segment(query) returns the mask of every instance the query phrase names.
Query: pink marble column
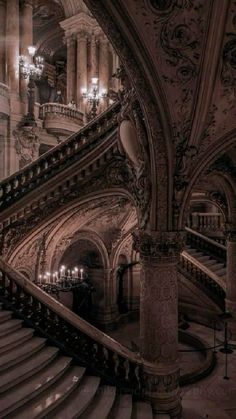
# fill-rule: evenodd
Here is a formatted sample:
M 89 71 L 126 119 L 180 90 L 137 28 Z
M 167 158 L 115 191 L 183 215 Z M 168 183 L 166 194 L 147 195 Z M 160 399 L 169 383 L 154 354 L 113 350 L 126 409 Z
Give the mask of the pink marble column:
M 0 1 L 0 82 L 5 83 L 6 63 L 6 39 L 5 35 L 6 27 L 6 5 L 5 1 L 1 0 Z
M 6 40 L 7 44 L 6 51 L 7 75 L 7 82 L 10 88 L 12 93 L 19 94 L 19 33 L 19 0 L 7 0 L 6 5 L 7 5 L 6 14 Z
M 226 309 L 232 314 L 233 318 L 229 325 L 229 329 L 232 335 L 231 338 L 232 340 L 236 340 L 236 230 L 227 232 L 227 258 L 226 281 Z
M 97 77 L 98 73 L 97 58 L 97 44 L 96 39 L 94 34 L 92 34 L 91 39 L 90 54 L 91 72 L 91 78 L 93 77 Z
M 155 411 L 159 413 L 166 413 L 175 418 L 181 417 L 181 407 L 179 389 L 178 332 L 178 304 L 177 281 L 177 258 L 179 253 L 178 246 L 181 241 L 179 236 L 176 232 L 156 233 L 147 234 L 142 232 L 134 235 L 134 249 L 140 252 L 140 262 L 142 266 L 140 280 L 140 351 L 143 358 L 154 365 L 144 368 L 144 383 L 146 396 L 152 401 Z
M 24 0 L 21 5 L 21 26 L 20 49 L 20 54 L 24 56 L 30 61 L 31 59 L 29 56 L 28 51 L 28 47 L 33 45 L 33 1 L 31 0 Z M 27 99 L 27 85 L 28 81 L 22 78 L 20 80 L 20 91 L 22 99 L 25 100 Z
M 68 103 L 72 100 L 76 100 L 76 41 L 73 35 L 67 38 L 67 103 Z
M 104 93 L 108 93 L 109 85 L 109 42 L 107 38 L 103 37 L 101 37 L 99 41 L 99 90 L 100 94 Z M 100 105 L 101 111 L 105 110 L 108 104 L 107 102 L 107 98 L 101 98 L 100 103 Z
M 87 90 L 88 86 L 87 85 L 88 76 L 87 73 L 87 33 L 83 31 L 82 31 L 77 34 L 77 98 L 76 96 L 77 107 L 82 111 L 84 111 L 82 95 L 83 90 Z

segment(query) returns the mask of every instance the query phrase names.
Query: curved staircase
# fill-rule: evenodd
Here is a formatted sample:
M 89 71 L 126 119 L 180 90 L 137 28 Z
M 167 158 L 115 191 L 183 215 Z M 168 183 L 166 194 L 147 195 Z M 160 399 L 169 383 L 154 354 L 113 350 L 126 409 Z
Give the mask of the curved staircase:
M 134 402 L 130 394 L 123 395 L 118 393 L 116 387 L 103 384 L 101 378 L 88 374 L 85 367 L 74 365 L 72 358 L 61 354 L 58 348 L 52 346 L 48 346 L 45 338 L 35 336 L 33 329 L 24 327 L 21 320 L 12 318 L 12 312 L 5 310 L 0 306 L 0 410 L 0 418 L 24 419 L 43 418 L 71 419 L 75 418 L 90 419 L 94 418 L 127 419 L 149 419 L 153 418 L 151 404 L 144 402 Z

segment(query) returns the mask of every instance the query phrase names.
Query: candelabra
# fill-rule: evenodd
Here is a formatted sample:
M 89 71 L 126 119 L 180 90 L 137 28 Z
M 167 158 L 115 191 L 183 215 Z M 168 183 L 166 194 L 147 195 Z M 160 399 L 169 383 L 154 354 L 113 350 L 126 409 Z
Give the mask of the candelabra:
M 36 48 L 32 46 L 29 46 L 28 49 L 30 60 L 27 59 L 27 57 L 21 56 L 19 58 L 19 62 L 20 72 L 21 76 L 25 79 L 29 79 L 28 86 L 27 85 L 28 91 L 28 110 L 27 114 L 24 118 L 24 125 L 36 125 L 34 113 L 35 91 L 35 81 L 40 79 L 44 68 L 44 58 L 38 55 L 35 55 L 36 51 Z
M 82 92 L 82 97 L 87 99 L 88 104 L 91 106 L 90 112 L 86 115 L 89 121 L 96 117 L 97 115 L 97 108 L 100 102 L 101 97 L 102 98 L 106 98 L 108 95 L 106 91 L 99 92 L 98 85 L 98 78 L 93 76 L 92 81 L 92 86 L 91 91 L 88 92 L 87 89 L 83 89 Z
M 59 291 L 69 291 L 78 286 L 85 278 L 84 269 L 82 268 L 78 269 L 76 266 L 72 271 L 72 269 L 68 269 L 63 265 L 59 268 L 59 272 L 56 271 L 52 273 L 48 271 L 43 274 L 40 274 L 36 283 L 40 288 L 49 293 L 54 293 L 58 294 Z

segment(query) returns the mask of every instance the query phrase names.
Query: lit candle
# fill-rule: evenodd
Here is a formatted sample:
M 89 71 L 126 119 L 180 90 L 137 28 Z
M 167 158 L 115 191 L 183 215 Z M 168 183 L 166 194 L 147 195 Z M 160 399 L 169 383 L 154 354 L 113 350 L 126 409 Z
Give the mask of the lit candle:
M 39 284 L 41 284 L 42 280 L 42 275 L 40 273 L 39 278 Z
M 75 279 L 78 279 L 78 269 L 76 266 L 74 269 L 75 275 Z
M 83 279 L 83 269 L 81 267 L 80 272 L 80 279 Z

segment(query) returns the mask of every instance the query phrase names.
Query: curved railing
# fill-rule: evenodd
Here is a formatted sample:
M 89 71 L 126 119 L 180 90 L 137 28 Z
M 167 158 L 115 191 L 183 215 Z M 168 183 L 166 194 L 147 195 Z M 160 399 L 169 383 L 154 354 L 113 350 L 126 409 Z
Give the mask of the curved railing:
M 205 266 L 198 261 L 190 255 L 187 252 L 183 251 L 180 256 L 179 265 L 178 267 L 180 272 L 186 277 L 193 283 L 204 291 L 209 297 L 213 299 L 220 308 L 224 309 L 224 301 L 226 294 L 226 283 L 220 278 L 212 272 Z
M 54 176 L 61 172 L 67 167 L 79 160 L 81 156 L 86 154 L 93 148 L 102 141 L 106 135 L 117 127 L 117 115 L 120 108 L 119 102 L 117 102 L 78 132 L 74 134 L 64 141 L 44 154 L 32 163 L 26 166 L 21 170 L 6 179 L 0 183 L 0 209 L 4 209 L 26 194 L 31 191 L 36 187 L 44 183 Z
M 72 119 L 80 124 L 83 122 L 83 113 L 76 109 L 71 108 L 70 106 L 57 103 L 46 103 L 42 105 L 41 104 L 39 111 L 39 118 L 43 119 L 49 114 L 54 114 Z
M 142 369 L 144 361 L 139 355 L 129 350 L 76 315 L 56 300 L 44 292 L 18 272 L 12 269 L 7 263 L 0 259 L 0 299 L 4 304 L 4 306 L 14 311 L 17 316 L 22 318 L 28 326 L 32 327 L 39 333 L 49 339 L 49 341 L 57 346 L 76 361 L 85 366 L 108 382 L 121 388 L 128 392 L 140 394 L 142 386 Z
M 187 233 L 187 244 L 203 252 L 205 252 L 220 261 L 224 263 L 226 262 L 226 258 L 227 254 L 226 250 L 226 246 L 225 246 L 206 236 L 190 228 L 186 227 L 185 229 Z

